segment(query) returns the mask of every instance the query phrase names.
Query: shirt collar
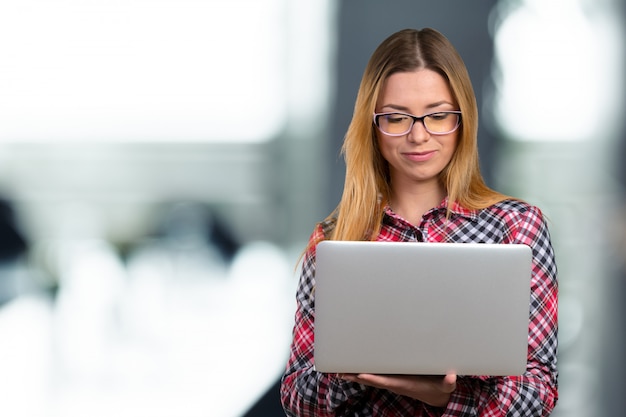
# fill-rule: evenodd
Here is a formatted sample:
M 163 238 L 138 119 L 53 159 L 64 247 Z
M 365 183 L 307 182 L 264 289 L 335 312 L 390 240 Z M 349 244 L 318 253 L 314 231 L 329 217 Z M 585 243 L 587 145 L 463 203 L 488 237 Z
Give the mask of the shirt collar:
M 469 220 L 474 221 L 478 219 L 478 210 L 468 209 L 462 206 L 457 202 L 453 202 L 450 206 L 451 215 L 456 215 L 467 218 Z M 446 212 L 448 208 L 448 197 L 446 196 L 439 205 L 431 209 L 426 213 L 433 213 L 440 212 L 445 216 Z M 399 217 L 387 204 L 384 209 L 385 213 L 393 217 Z
M 478 210 L 474 210 L 465 208 L 455 201 L 450 206 L 450 212 L 453 214 L 458 215 L 462 217 L 468 218 L 470 220 L 478 220 Z M 441 204 L 436 208 L 445 210 L 447 209 L 448 201 L 448 197 L 445 197 Z

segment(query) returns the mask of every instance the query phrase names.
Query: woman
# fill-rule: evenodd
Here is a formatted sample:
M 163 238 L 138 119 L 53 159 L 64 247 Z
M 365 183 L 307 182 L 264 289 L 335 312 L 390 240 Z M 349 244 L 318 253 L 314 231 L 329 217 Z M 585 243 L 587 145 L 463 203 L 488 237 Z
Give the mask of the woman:
M 297 307 L 291 354 L 281 385 L 281 400 L 288 416 L 545 416 L 550 414 L 557 400 L 557 285 L 554 255 L 547 226 L 540 209 L 486 187 L 479 170 L 477 143 L 477 105 L 467 70 L 456 50 L 443 35 L 433 29 L 407 30 L 392 34 L 376 49 L 365 70 L 356 101 L 354 114 L 342 147 L 347 165 L 343 196 L 336 210 L 315 229 L 305 252 L 297 296 Z M 447 375 L 439 376 L 340 375 L 319 373 L 313 369 L 314 327 L 315 246 L 323 239 L 348 240 L 508 243 L 521 243 L 531 247 L 533 255 L 527 367 L 523 376 L 500 377 Z

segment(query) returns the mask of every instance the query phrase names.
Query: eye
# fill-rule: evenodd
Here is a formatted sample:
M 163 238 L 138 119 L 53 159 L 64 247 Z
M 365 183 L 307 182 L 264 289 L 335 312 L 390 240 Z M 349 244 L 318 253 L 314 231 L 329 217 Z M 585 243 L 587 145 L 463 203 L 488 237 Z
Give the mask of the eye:
M 427 116 L 430 118 L 436 121 L 440 121 L 444 120 L 450 116 L 451 114 L 452 113 L 444 112 L 441 112 L 437 113 L 433 113 Z
M 406 121 L 410 118 L 408 116 L 400 114 L 390 114 L 385 116 L 386 121 L 389 123 L 394 123 L 394 124 L 407 122 Z

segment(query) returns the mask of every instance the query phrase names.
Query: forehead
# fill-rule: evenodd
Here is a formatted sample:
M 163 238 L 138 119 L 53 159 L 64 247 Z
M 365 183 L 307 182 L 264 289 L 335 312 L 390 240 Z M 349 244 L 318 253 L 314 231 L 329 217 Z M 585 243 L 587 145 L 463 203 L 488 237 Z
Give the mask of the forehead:
M 428 69 L 422 69 L 414 71 L 394 73 L 385 80 L 376 105 L 379 109 L 384 106 L 399 107 L 420 110 L 446 104 L 455 105 L 452 93 L 447 80 L 438 73 Z

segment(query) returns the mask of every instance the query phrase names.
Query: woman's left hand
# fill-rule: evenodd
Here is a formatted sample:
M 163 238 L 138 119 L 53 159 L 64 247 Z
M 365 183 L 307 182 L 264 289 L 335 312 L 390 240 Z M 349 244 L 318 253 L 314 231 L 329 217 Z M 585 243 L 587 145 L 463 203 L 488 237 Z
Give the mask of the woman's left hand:
M 413 398 L 421 401 L 432 406 L 441 407 L 445 407 L 449 400 L 451 394 L 456 388 L 457 375 L 453 374 L 442 376 L 402 375 L 349 374 L 338 374 L 339 378 L 369 386 L 388 390 L 397 394 Z

